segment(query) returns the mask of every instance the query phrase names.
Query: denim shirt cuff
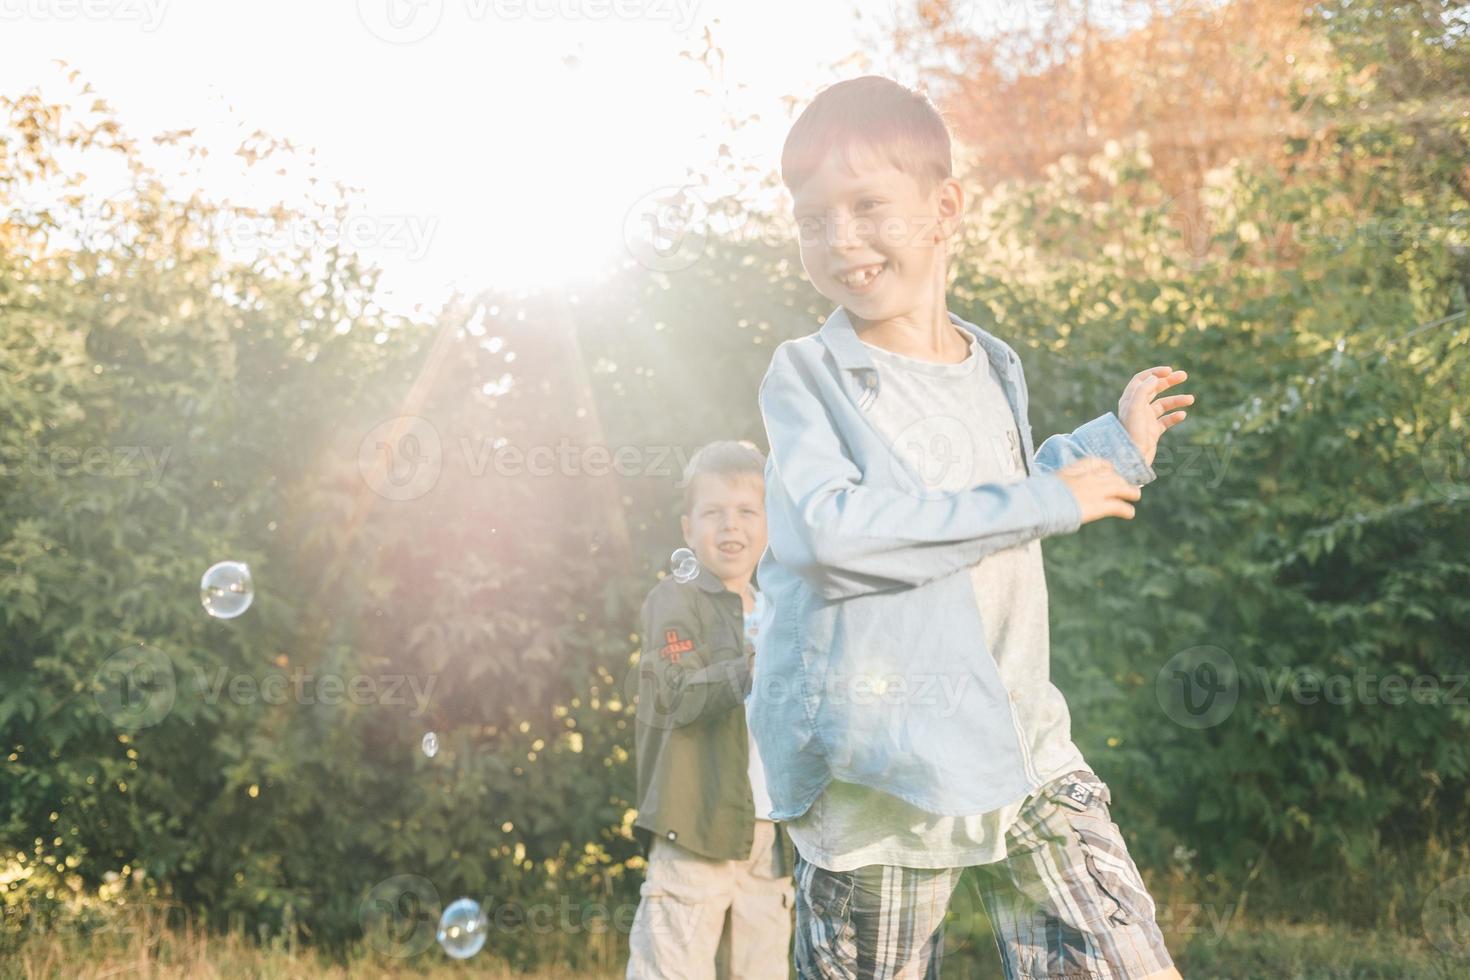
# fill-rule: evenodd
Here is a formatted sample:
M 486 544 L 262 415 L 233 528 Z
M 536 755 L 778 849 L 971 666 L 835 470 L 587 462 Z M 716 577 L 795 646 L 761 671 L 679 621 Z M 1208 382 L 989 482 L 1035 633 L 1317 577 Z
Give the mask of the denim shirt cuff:
M 1074 532 L 1081 527 L 1081 511 L 1074 494 L 1060 477 L 1053 474 L 1042 474 L 1025 481 L 1031 490 L 1040 508 L 1043 518 L 1040 537 Z
M 1110 411 L 1078 428 L 1073 435 L 1090 454 L 1110 460 L 1123 478 L 1139 486 L 1152 482 L 1158 476 L 1145 460 L 1116 414 Z

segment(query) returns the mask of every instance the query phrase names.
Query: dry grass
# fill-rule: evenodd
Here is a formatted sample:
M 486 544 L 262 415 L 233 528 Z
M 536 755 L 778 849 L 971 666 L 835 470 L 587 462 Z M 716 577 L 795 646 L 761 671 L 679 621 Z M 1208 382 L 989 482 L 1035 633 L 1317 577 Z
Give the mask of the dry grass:
M 513 971 L 487 950 L 465 962 L 452 961 L 435 947 L 409 959 L 381 955 L 363 945 L 353 951 L 345 966 L 282 939 L 261 944 L 238 930 L 220 934 L 190 922 L 169 926 L 166 908 L 136 905 L 113 913 L 95 928 L 7 934 L 7 943 L 0 946 L 0 977 L 4 980 L 146 980 L 206 980 L 244 978 L 255 980 L 296 980 L 300 978 L 441 978 L 474 976 L 486 980 L 607 980 L 622 976 L 621 969 L 588 973 L 559 969 L 528 974 Z
M 185 920 L 169 926 L 166 907 L 131 905 L 114 910 L 94 927 L 22 932 L 9 927 L 0 943 L 0 980 L 70 980 L 236 978 L 295 980 L 299 978 L 484 978 L 490 980 L 611 980 L 622 977 L 621 956 L 611 956 L 602 970 L 581 973 L 562 966 L 531 973 L 517 972 L 497 958 L 492 947 L 466 962 L 452 961 L 434 946 L 414 957 L 396 958 L 382 955 L 359 943 L 344 965 L 279 938 L 259 943 L 238 930 L 213 933 Z M 1419 937 L 1383 932 L 1362 932 L 1324 925 L 1284 925 L 1239 919 L 1222 929 L 1185 925 L 1181 918 L 1170 944 L 1184 976 L 1196 980 L 1445 980 L 1470 975 L 1470 949 L 1464 957 L 1446 956 Z M 945 961 L 944 978 L 986 980 L 1002 976 L 986 929 Z

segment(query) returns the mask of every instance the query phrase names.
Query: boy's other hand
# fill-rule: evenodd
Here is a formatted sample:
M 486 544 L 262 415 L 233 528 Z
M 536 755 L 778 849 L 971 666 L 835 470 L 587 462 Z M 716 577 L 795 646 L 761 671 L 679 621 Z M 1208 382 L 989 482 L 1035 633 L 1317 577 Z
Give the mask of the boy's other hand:
M 1086 457 L 1057 470 L 1055 474 L 1063 480 L 1076 498 L 1081 514 L 1081 525 L 1106 517 L 1134 518 L 1135 509 L 1131 502 L 1141 498 L 1141 488 L 1129 482 L 1119 474 L 1112 463 L 1099 457 Z
M 1118 416 L 1147 464 L 1152 465 L 1159 439 L 1167 429 L 1183 421 L 1187 414 L 1181 407 L 1194 403 L 1194 395 L 1176 395 L 1154 401 L 1155 396 L 1187 379 L 1187 372 L 1167 366 L 1156 366 L 1135 375 L 1128 384 L 1119 401 Z

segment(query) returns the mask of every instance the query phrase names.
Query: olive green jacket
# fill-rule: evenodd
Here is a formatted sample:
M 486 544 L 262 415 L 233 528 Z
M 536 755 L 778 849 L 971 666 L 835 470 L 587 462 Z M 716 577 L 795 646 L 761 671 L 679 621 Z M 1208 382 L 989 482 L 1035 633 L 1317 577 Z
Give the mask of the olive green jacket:
M 646 854 L 657 835 L 710 859 L 741 860 L 749 857 L 754 838 L 755 810 L 748 770 L 750 757 L 743 699 L 750 689 L 754 651 L 745 640 L 743 600 L 710 571 L 701 567 L 696 577 L 684 583 L 667 576 L 652 589 L 643 603 L 636 717 L 636 755 L 638 814 L 633 827 Z M 792 844 L 780 824 L 776 826 L 784 874 L 791 874 L 794 864 Z

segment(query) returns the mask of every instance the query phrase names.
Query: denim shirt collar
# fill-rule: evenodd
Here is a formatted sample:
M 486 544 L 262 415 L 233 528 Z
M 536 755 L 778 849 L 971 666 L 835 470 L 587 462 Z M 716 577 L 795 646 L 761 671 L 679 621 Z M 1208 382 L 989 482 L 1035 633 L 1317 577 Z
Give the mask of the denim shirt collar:
M 876 367 L 863 342 L 858 337 L 845 307 L 838 305 L 819 329 L 819 336 L 833 355 L 839 367 L 851 372 L 862 373 L 873 380 L 861 380 L 858 384 L 870 388 L 876 384 Z M 980 327 L 959 317 L 951 311 L 945 311 L 951 323 L 965 330 L 979 340 L 999 377 L 1010 379 L 1016 360 L 1014 352 L 1004 343 Z
M 827 318 L 818 333 L 840 369 L 839 380 L 847 395 L 861 411 L 866 411 L 878 395 L 879 373 L 866 344 L 860 340 L 845 308 L 839 305 Z M 946 311 L 951 323 L 969 333 L 980 343 L 1005 390 L 1024 449 L 1023 458 L 1027 475 L 1035 473 L 1032 458 L 1034 450 L 1027 418 L 1029 413 L 1017 355 L 1007 344 L 977 325 Z

